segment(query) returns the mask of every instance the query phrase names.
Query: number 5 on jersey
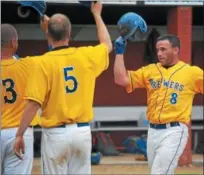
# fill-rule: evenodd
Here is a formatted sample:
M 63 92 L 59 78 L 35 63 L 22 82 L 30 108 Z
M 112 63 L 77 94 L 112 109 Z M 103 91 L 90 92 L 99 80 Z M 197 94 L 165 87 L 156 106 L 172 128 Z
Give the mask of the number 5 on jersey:
M 68 81 L 68 86 L 66 86 L 66 93 L 72 93 L 76 91 L 78 87 L 78 83 L 76 78 L 73 76 L 69 75 L 69 72 L 73 71 L 75 69 L 71 66 L 64 68 L 64 78 L 67 83 Z M 70 84 L 72 84 L 71 88 L 70 86 L 69 83 Z

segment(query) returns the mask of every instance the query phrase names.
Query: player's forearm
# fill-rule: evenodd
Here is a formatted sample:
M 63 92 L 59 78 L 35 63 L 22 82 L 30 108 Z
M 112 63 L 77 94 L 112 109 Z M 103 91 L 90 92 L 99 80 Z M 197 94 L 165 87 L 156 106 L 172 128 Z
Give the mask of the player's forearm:
M 120 54 L 117 54 L 115 58 L 114 69 L 114 79 L 115 83 L 121 86 L 124 86 L 125 87 L 129 85 L 129 80 L 126 68 L 125 69 L 124 59 L 124 55 Z
M 112 44 L 110 36 L 106 26 L 105 25 L 101 16 L 102 15 L 94 14 L 94 16 L 97 28 L 97 32 L 98 38 L 100 43 L 104 43 L 108 48 L 109 49 L 109 53 L 111 52 L 113 47 Z
M 40 107 L 40 106 L 41 105 L 36 102 L 32 101 L 28 101 L 28 103 L 27 104 L 21 120 L 20 125 L 17 132 L 16 136 L 23 136 L 24 134 L 24 133 L 32 121 L 37 112 Z

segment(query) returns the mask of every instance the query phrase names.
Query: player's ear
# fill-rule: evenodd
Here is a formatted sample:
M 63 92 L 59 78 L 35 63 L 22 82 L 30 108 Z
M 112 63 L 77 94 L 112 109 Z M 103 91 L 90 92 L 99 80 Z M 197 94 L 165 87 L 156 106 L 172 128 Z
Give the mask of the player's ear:
M 178 47 L 174 47 L 173 49 L 174 55 L 179 55 L 179 53 L 180 49 Z
M 11 39 L 11 44 L 12 48 L 16 49 L 17 51 L 18 45 L 18 40 L 17 39 L 13 39 L 12 41 Z
M 69 42 L 71 39 L 71 31 L 69 31 L 68 36 Z

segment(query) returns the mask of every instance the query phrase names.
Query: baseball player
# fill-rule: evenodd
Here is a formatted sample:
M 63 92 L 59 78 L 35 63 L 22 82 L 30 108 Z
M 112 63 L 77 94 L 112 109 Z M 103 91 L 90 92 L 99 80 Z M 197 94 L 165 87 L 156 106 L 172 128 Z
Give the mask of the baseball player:
M 13 26 L 8 24 L 2 24 L 1 27 L 1 90 L 1 127 L 1 174 L 31 174 L 33 158 L 33 130 L 32 126 L 37 125 L 38 121 L 37 117 L 35 118 L 27 129 L 25 133 L 24 138 L 26 149 L 23 160 L 19 160 L 16 156 L 13 150 L 13 147 L 18 126 L 19 126 L 21 117 L 25 108 L 26 102 L 23 98 L 25 90 L 26 85 L 33 60 L 33 58 L 26 58 L 18 60 L 12 57 L 16 51 L 18 47 L 18 37 L 17 32 Z
M 91 8 L 97 27 L 97 31 L 100 44 L 95 46 L 81 47 L 77 48 L 68 46 L 71 34 L 71 24 L 68 18 L 61 14 L 54 15 L 49 19 L 47 16 L 42 23 L 45 26 L 48 43 L 52 48 L 52 50 L 38 58 L 33 69 L 32 77 L 30 79 L 27 91 L 25 97 L 28 101 L 20 126 L 17 132 L 14 150 L 19 158 L 23 159 L 19 152 L 24 149 L 24 141 L 23 136 L 25 131 L 33 117 L 36 110 L 42 106 L 41 122 L 42 130 L 42 143 L 41 147 L 42 165 L 42 174 L 91 174 L 91 132 L 89 124 L 93 118 L 93 98 L 95 86 L 95 80 L 104 70 L 108 68 L 109 62 L 109 54 L 113 48 L 109 34 L 101 16 L 102 4 L 98 2 L 91 4 Z
M 157 55 L 159 62 L 156 64 L 152 64 L 143 67 L 135 71 L 129 70 L 127 71 L 124 64 L 124 57 L 126 42 L 120 37 L 115 42 L 115 48 L 116 56 L 114 66 L 114 73 L 115 83 L 126 88 L 128 94 L 137 88 L 145 88 L 147 91 L 147 117 L 150 123 L 148 131 L 147 148 L 148 163 L 151 169 L 151 174 L 173 174 L 177 166 L 179 158 L 183 151 L 186 145 L 188 137 L 188 129 L 187 125 L 189 125 L 194 95 L 198 93 L 203 93 L 203 70 L 196 66 L 192 66 L 179 60 L 180 45 L 180 41 L 178 37 L 174 35 L 167 34 L 158 37 L 156 44 Z

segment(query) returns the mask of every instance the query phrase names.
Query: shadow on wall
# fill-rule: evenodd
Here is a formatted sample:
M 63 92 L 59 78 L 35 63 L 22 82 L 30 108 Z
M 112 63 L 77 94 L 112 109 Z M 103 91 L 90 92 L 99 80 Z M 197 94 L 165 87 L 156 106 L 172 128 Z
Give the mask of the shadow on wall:
M 149 35 L 145 44 L 144 60 L 145 62 L 149 64 L 150 63 L 156 63 L 157 61 L 156 49 L 155 48 L 157 38 L 160 36 L 159 32 L 154 28 L 153 28 Z

